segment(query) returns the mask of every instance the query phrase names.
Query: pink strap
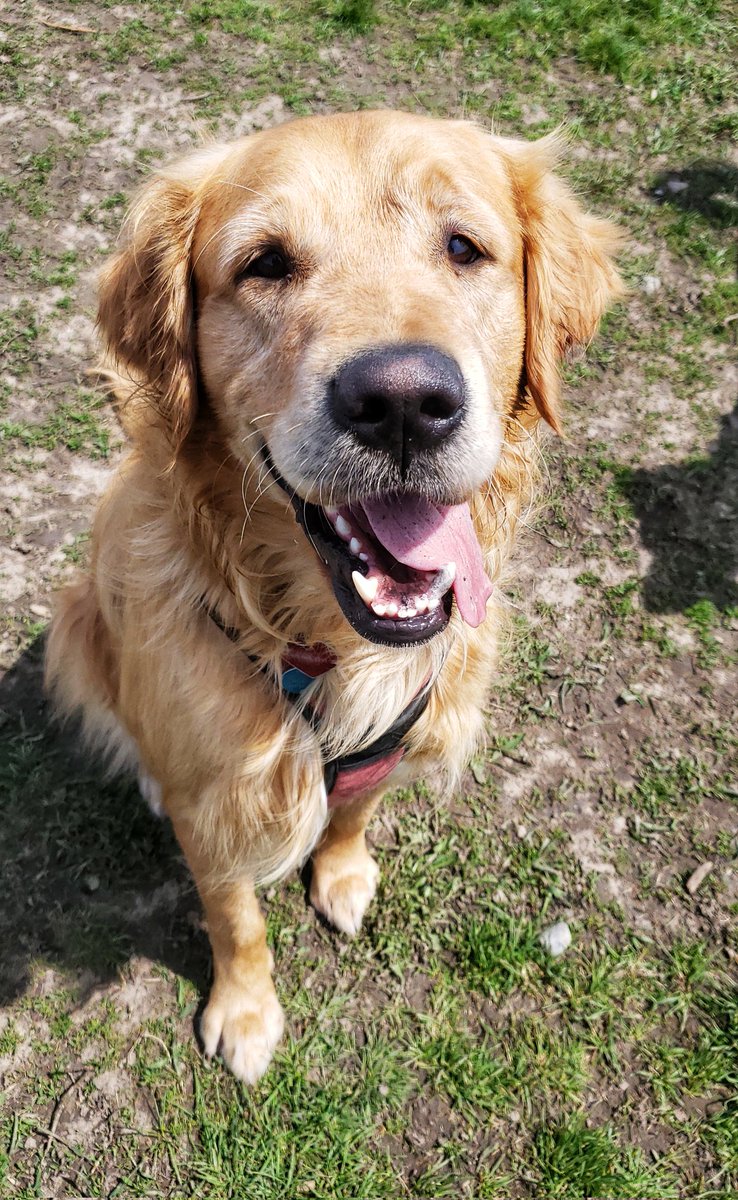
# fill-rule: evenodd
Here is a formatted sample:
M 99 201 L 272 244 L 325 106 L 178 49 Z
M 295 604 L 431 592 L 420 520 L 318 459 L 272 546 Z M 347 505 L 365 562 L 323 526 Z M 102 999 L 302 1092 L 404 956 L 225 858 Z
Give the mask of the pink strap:
M 333 788 L 328 797 L 329 808 L 333 808 L 350 802 L 357 799 L 365 793 L 378 787 L 392 772 L 404 756 L 404 747 L 399 747 L 384 758 L 378 761 L 339 771 Z

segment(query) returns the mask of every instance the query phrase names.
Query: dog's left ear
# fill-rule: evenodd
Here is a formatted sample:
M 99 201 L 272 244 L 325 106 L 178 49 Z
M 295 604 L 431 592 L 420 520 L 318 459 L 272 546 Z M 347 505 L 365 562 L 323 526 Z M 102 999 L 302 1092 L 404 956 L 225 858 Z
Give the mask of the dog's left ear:
M 499 139 L 499 146 L 506 160 L 517 203 L 523 238 L 526 298 L 526 338 L 524 364 L 524 384 L 539 413 L 557 433 L 561 433 L 559 367 L 568 351 L 587 344 L 595 334 L 600 318 L 612 301 L 624 293 L 624 288 L 612 258 L 621 241 L 620 231 L 611 223 L 586 213 L 566 184 L 551 172 L 560 151 L 560 138 L 553 135 L 533 143 Z

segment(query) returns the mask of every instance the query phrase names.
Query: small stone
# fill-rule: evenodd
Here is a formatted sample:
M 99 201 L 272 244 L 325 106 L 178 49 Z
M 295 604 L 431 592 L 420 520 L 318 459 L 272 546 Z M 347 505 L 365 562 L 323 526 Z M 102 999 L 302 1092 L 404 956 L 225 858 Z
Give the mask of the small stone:
M 540 933 L 539 940 L 541 945 L 552 957 L 556 957 L 564 953 L 571 946 L 572 938 L 570 928 L 566 922 L 562 921 L 554 924 Z
M 654 275 L 644 275 L 642 282 L 642 289 L 647 296 L 652 296 L 659 292 L 662 286 L 660 278 Z
M 696 868 L 689 877 L 686 882 L 686 888 L 690 895 L 695 895 L 704 881 L 713 869 L 714 865 L 712 861 L 706 861 Z
M 520 840 L 524 840 L 528 834 L 528 830 L 527 826 L 523 824 L 519 824 L 516 828 L 516 832 L 517 836 Z
M 100 885 L 100 880 L 98 876 L 93 874 L 85 875 L 82 881 L 84 890 L 89 893 L 93 893 L 99 889 Z
M 48 619 L 51 615 L 51 611 L 46 605 L 40 604 L 33 604 L 29 606 L 31 614 L 43 619 Z

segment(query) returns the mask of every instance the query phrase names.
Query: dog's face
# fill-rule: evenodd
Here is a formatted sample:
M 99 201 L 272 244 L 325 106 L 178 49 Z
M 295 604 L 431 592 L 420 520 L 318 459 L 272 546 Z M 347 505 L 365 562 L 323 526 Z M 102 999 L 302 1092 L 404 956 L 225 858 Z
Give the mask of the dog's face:
M 519 382 L 524 334 L 522 248 L 510 183 L 501 160 L 489 152 L 479 164 L 480 136 L 475 129 L 381 113 L 289 125 L 243 144 L 221 165 L 219 187 L 205 200 L 194 246 L 199 297 L 198 342 L 204 384 L 232 438 L 242 445 L 251 439 L 257 419 L 279 474 L 305 499 L 337 506 L 370 495 L 408 492 L 445 505 L 467 500 L 491 475 L 500 450 L 502 415 Z
M 467 503 L 493 476 L 507 425 L 524 414 L 532 399 L 552 425 L 557 425 L 557 362 L 568 345 L 588 339 L 617 280 L 606 255 L 610 228 L 584 215 L 564 187 L 548 174 L 551 146 L 494 139 L 472 125 L 382 112 L 302 120 L 196 156 L 150 186 L 134 219 L 131 246 L 113 262 L 103 286 L 101 320 L 115 351 L 157 388 L 175 443 L 186 435 L 203 391 L 232 453 L 246 467 L 257 461 L 293 497 L 298 519 L 330 572 L 335 594 L 349 622 L 369 640 L 407 644 L 426 640 L 446 626 L 455 596 L 462 618 L 472 625 L 481 623 L 490 589 Z

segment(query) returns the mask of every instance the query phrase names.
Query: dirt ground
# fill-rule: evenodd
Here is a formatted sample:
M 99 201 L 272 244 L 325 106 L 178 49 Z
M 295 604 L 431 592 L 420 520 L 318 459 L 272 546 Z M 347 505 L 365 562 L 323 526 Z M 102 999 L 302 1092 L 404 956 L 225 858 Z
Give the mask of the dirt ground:
M 278 1196 L 725 1197 L 738 1195 L 738 933 L 738 790 L 736 722 L 738 623 L 738 386 L 734 229 L 738 212 L 738 157 L 729 136 L 731 49 L 721 42 L 686 51 L 675 33 L 674 58 L 704 55 L 699 87 L 641 77 L 629 84 L 587 67 L 573 52 L 469 61 L 481 24 L 456 41 L 464 7 L 386 5 L 373 27 L 325 22 L 316 9 L 218 3 L 36 6 L 0 3 L 0 60 L 6 90 L 0 117 L 0 257 L 5 277 L 0 312 L 0 785 L 2 789 L 0 959 L 0 1188 L 6 1196 Z M 314 919 L 299 878 L 264 897 L 291 1039 L 261 1088 L 250 1094 L 200 1062 L 191 1027 L 208 982 L 208 952 L 197 899 L 168 829 L 151 819 L 128 780 L 110 782 L 52 722 L 40 687 L 40 658 L 54 590 L 83 563 L 91 514 L 124 449 L 118 426 L 95 382 L 95 274 L 116 241 L 127 200 L 148 171 L 204 136 L 233 137 L 311 111 L 354 107 L 358 102 L 494 119 L 503 132 L 536 137 L 565 119 L 573 129 L 567 171 L 590 204 L 624 224 L 627 294 L 584 361 L 567 369 L 567 440 L 544 443 L 543 498 L 524 531 L 505 587 L 510 619 L 504 664 L 490 700 L 490 743 L 447 808 L 436 807 L 432 784 L 388 801 L 372 832 L 384 883 L 362 936 L 349 946 Z M 573 948 L 555 961 L 539 948 L 539 930 L 561 919 L 571 927 Z

